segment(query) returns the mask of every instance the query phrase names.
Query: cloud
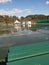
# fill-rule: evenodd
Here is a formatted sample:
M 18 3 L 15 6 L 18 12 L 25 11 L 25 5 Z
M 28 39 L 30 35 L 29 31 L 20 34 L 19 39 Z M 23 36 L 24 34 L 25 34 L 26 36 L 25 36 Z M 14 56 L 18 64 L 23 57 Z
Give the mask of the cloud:
M 32 12 L 32 9 L 25 9 L 22 11 L 27 13 L 28 13 L 28 14 Z
M 49 1 L 46 1 L 47 6 L 49 3 Z
M 25 13 L 30 13 L 31 11 L 31 9 L 15 9 L 17 8 L 9 10 L 0 9 L 0 15 L 13 15 Z
M 0 11 L 0 15 L 12 15 L 17 14 L 22 12 L 22 10 L 17 9 L 7 10 L 1 9 Z
M 0 0 L 0 4 L 1 3 L 11 2 L 13 0 Z
M 31 11 L 27 11 L 27 13 L 31 13 Z

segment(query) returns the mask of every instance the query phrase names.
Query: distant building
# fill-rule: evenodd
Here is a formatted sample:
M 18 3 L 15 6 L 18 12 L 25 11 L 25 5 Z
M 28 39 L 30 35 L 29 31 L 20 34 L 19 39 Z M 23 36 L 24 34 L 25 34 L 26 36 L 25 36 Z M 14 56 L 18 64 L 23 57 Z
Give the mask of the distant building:
M 31 21 L 22 22 L 22 23 L 19 21 L 17 20 L 14 22 L 15 26 L 14 28 L 18 30 L 16 31 L 18 31 L 22 29 L 22 30 L 25 29 L 29 29 L 30 28 L 32 23 L 31 22 Z
M 29 29 L 30 28 L 32 23 L 30 22 L 32 21 L 25 21 L 27 22 L 22 22 L 23 29 L 24 28 Z
M 17 20 L 14 22 L 15 27 L 14 25 L 14 28 L 16 29 L 18 30 L 16 31 L 21 30 L 21 22 Z
M 25 22 L 22 23 L 23 27 L 25 27 Z
M 31 21 L 28 21 L 27 24 L 28 27 L 31 27 L 31 23 L 32 25 Z

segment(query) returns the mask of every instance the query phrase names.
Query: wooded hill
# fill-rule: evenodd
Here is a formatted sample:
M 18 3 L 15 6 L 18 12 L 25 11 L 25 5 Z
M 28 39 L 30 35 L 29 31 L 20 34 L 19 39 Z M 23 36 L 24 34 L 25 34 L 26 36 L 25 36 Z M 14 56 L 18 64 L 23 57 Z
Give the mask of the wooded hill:
M 22 22 L 26 21 L 25 22 L 29 21 L 36 22 L 40 20 L 49 20 L 49 14 L 48 16 L 44 15 L 28 15 L 25 17 L 20 17 L 20 18 L 16 16 L 12 16 L 4 15 L 5 16 L 0 15 L 0 23 L 5 23 L 8 27 L 8 24 L 11 24 L 11 22 L 14 26 L 14 22 L 17 20 L 21 22 Z

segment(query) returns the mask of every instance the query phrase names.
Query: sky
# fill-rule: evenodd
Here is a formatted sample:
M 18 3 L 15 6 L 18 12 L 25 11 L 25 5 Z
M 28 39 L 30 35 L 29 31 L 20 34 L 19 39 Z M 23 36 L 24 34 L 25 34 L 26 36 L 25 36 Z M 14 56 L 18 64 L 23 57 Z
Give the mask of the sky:
M 0 0 L 0 15 L 7 15 L 11 16 L 15 15 L 20 17 L 21 16 L 25 16 L 29 15 L 40 14 L 49 15 L 49 0 Z

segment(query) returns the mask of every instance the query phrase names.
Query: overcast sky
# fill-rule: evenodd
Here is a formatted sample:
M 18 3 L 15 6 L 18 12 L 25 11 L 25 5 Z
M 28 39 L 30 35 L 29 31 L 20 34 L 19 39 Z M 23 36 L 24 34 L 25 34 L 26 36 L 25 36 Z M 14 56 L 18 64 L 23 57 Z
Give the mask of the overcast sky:
M 42 14 L 49 15 L 49 0 L 0 0 L 0 15 L 13 15 L 20 16 L 24 16 L 32 14 Z

